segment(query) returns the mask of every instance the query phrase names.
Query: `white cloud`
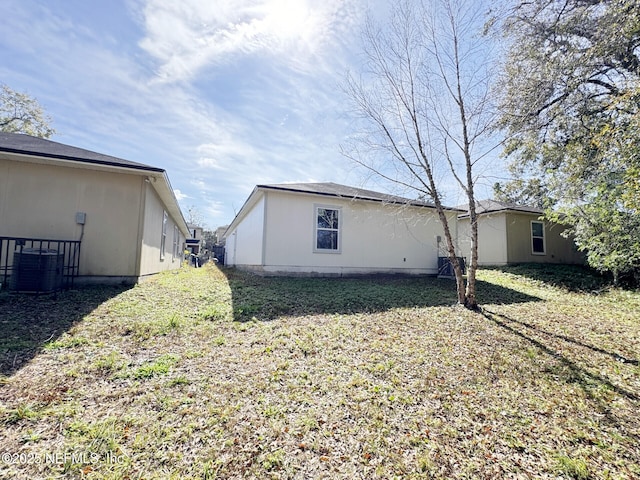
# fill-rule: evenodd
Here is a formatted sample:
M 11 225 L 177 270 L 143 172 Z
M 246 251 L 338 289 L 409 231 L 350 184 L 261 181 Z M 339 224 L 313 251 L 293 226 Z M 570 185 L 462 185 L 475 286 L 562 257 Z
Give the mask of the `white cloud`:
M 344 129 L 335 115 L 340 106 L 335 87 L 345 57 L 340 45 L 348 43 L 360 0 L 234 0 L 218 1 L 128 0 L 129 8 L 140 8 L 127 38 L 113 34 L 111 41 L 77 16 L 74 8 L 55 8 L 30 0 L 10 0 L 0 4 L 0 14 L 13 18 L 0 31 L 0 77 L 16 89 L 26 91 L 40 100 L 54 119 L 58 141 L 157 166 L 167 170 L 178 199 L 201 205 L 208 215 L 216 216 L 207 222 L 228 222 L 256 184 L 282 182 L 293 179 L 343 180 L 337 142 Z M 169 81 L 156 81 L 158 71 Z
M 188 195 L 183 193 L 182 193 L 180 189 L 174 189 L 174 193 L 176 198 L 179 202 L 183 200 L 189 198 L 193 198 Z
M 220 218 L 225 212 L 226 206 L 223 202 L 210 200 L 205 202 L 204 207 L 204 211 L 208 218 Z M 209 225 L 209 228 L 215 228 L 219 225 Z
M 139 45 L 159 62 L 158 76 L 161 81 L 179 81 L 192 79 L 204 66 L 226 63 L 232 55 L 259 52 L 272 54 L 292 65 L 302 69 L 317 67 L 319 53 L 335 47 L 341 35 L 350 30 L 359 13 L 353 1 L 332 0 L 229 0 L 222 2 L 203 0 L 188 2 L 176 2 L 172 0 L 147 0 L 142 10 L 145 34 Z
M 195 178 L 190 181 L 191 182 L 189 183 L 202 192 L 206 191 L 207 187 L 207 184 L 205 180 L 201 179 L 195 179 Z

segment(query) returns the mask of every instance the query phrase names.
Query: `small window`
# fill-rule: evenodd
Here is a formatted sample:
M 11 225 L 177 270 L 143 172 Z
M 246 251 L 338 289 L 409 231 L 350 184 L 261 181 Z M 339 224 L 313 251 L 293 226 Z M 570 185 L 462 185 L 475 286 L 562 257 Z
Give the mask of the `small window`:
M 330 208 L 322 206 L 315 206 L 315 251 L 320 252 L 326 252 L 339 253 L 340 249 L 340 208 Z
M 532 254 L 537 255 L 543 255 L 546 253 L 545 249 L 544 226 L 543 222 L 532 221 L 531 224 L 532 251 Z
M 165 258 L 165 253 L 166 241 L 167 231 L 168 215 L 166 211 L 163 211 L 163 216 L 162 231 L 160 249 L 160 260 L 164 260 Z
M 173 260 L 174 260 L 180 256 L 179 251 L 179 231 L 177 226 L 174 226 L 173 240 L 172 259 Z

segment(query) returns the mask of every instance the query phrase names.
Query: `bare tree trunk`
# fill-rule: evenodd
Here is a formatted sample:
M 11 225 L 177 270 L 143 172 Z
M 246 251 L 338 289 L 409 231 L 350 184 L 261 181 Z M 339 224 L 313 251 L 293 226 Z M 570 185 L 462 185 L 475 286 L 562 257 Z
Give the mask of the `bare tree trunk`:
M 441 224 L 443 228 L 447 245 L 447 254 L 454 270 L 456 284 L 457 298 L 457 303 L 466 306 L 466 298 L 464 278 L 463 272 L 456 251 L 456 243 L 453 238 L 447 217 L 443 205 L 441 204 L 439 196 L 437 196 L 436 207 Z
M 471 233 L 471 260 L 467 269 L 467 283 L 465 295 L 465 306 L 470 309 L 474 310 L 478 309 L 478 304 L 476 296 L 476 274 L 478 266 L 478 233 L 477 216 L 474 201 L 470 200 L 470 207 L 469 209 Z
M 476 35 L 484 23 L 476 8 L 465 0 L 425 0 L 425 4 L 407 0 L 394 5 L 388 25 L 383 29 L 368 23 L 363 34 L 366 61 L 363 73 L 356 79 L 349 75 L 345 88 L 357 115 L 369 127 L 353 141 L 359 145 L 344 154 L 380 177 L 431 198 L 444 232 L 448 256 L 455 274 L 458 303 L 470 309 L 477 309 L 476 284 L 478 242 L 473 173 L 475 144 L 482 141 L 489 131 L 487 108 L 490 103 L 489 80 L 479 59 L 485 52 Z M 471 219 L 471 254 L 466 283 L 457 252 L 458 246 L 447 217 L 447 209 L 442 202 L 442 175 L 449 170 L 466 195 Z
M 449 148 L 444 148 L 452 174 L 466 194 L 471 228 L 471 260 L 467 266 L 467 279 L 463 302 L 464 306 L 474 310 L 478 308 L 476 293 L 476 275 L 478 264 L 478 231 L 473 172 L 474 159 L 472 153 L 474 139 L 469 132 L 470 120 L 467 111 L 467 98 L 464 94 L 462 63 L 460 47 L 460 31 L 462 27 L 457 16 L 461 13 L 456 10 L 454 2 L 446 0 L 444 4 L 445 13 L 451 30 L 451 43 L 452 61 L 450 67 L 452 73 L 448 76 L 438 54 L 438 64 L 446 86 L 457 107 L 461 131 L 459 140 L 452 139 L 463 155 L 465 163 L 465 176 L 463 182 L 454 167 L 454 163 L 449 153 Z M 477 104 L 482 110 L 486 105 L 485 100 L 481 99 Z M 434 50 L 438 52 L 438 42 L 434 40 Z M 451 137 L 449 131 L 446 136 Z

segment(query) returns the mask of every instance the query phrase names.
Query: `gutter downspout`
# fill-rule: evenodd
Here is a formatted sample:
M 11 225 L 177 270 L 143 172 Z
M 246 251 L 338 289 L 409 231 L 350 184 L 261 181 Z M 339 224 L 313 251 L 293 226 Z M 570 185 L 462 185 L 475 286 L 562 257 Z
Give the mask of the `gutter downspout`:
M 261 262 L 261 266 L 265 266 L 266 259 L 267 237 L 267 198 L 268 200 L 267 192 L 264 192 L 264 205 L 263 210 L 262 243 Z

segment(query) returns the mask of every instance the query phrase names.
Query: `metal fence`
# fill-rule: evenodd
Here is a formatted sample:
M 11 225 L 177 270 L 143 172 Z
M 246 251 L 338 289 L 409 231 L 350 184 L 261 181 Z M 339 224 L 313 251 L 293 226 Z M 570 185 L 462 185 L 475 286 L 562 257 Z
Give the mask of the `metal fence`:
M 215 257 L 218 261 L 219 266 L 220 265 L 224 265 L 225 263 L 225 248 L 226 247 L 217 245 L 212 247 L 212 251 Z
M 18 292 L 40 293 L 51 292 L 71 288 L 79 272 L 80 250 L 81 242 L 77 240 L 59 240 L 7 237 L 0 237 L 0 290 L 8 290 Z
M 455 273 L 454 268 L 449 257 L 438 256 L 438 278 L 455 278 Z M 457 257 L 462 271 L 463 275 L 466 274 L 466 262 L 464 257 Z

